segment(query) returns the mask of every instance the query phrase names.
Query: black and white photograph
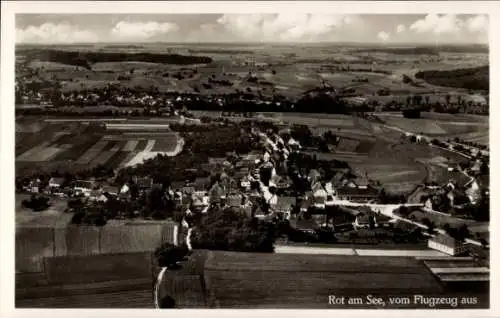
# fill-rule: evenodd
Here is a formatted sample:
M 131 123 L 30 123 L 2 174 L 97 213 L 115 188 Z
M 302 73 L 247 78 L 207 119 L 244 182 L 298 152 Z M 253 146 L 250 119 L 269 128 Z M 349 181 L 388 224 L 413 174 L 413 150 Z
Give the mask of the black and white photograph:
M 12 179 L 5 178 L 14 209 L 3 210 L 2 220 L 10 216 L 14 228 L 1 234 L 12 238 L 13 294 L 16 309 L 388 309 L 490 309 L 490 230 L 490 68 L 490 12 L 456 12 L 450 4 L 449 12 L 365 13 L 309 12 L 305 1 L 303 11 L 250 13 L 218 13 L 161 11 L 146 13 L 83 12 L 76 9 L 70 13 L 15 13 L 13 60 L 14 80 L 6 90 L 12 90 L 12 102 L 1 101 L 13 113 L 11 121 L 2 120 L 3 129 L 12 130 Z

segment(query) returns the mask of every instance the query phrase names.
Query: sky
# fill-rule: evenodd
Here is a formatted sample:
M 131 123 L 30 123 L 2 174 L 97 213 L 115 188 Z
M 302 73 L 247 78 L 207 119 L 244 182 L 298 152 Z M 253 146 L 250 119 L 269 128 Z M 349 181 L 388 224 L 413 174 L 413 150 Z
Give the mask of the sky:
M 381 15 L 351 14 L 292 14 L 16 14 L 16 43 L 51 44 L 92 43 L 196 42 L 266 42 L 277 43 L 340 42 L 378 43 L 440 43 L 453 44 L 488 43 L 489 19 L 487 15 L 430 14 L 426 15 L 386 14 Z

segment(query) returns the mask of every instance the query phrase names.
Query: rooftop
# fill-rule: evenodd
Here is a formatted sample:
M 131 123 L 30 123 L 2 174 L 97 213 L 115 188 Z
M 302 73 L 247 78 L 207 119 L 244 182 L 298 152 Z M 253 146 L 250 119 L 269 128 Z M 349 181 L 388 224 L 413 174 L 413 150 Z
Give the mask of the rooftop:
M 375 189 L 370 187 L 364 188 L 359 188 L 343 187 L 337 189 L 337 194 L 340 196 L 369 196 L 374 197 L 378 196 L 378 190 Z
M 458 246 L 459 244 L 459 242 L 451 236 L 443 234 L 439 234 L 434 237 L 433 237 L 428 240 L 444 245 L 448 247 L 452 247 L 454 248 Z

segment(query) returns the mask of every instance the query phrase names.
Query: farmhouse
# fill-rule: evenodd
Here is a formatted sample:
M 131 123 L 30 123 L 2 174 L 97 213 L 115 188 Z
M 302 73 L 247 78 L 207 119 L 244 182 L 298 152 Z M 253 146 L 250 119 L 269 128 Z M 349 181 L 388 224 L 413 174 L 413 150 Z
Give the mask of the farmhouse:
M 119 191 L 118 187 L 108 185 L 104 185 L 102 188 L 102 192 L 105 194 L 107 194 L 113 196 L 117 196 Z
M 73 189 L 76 195 L 83 195 L 87 197 L 90 196 L 92 190 L 94 186 L 94 183 L 91 181 L 81 180 L 79 180 L 75 182 L 74 187 Z
M 221 185 L 217 182 L 209 189 L 208 194 L 211 203 L 218 202 L 220 202 L 221 199 L 225 198 L 226 194 L 224 190 Z
M 51 190 L 55 190 L 61 188 L 61 187 L 64 182 L 64 178 L 60 177 L 52 177 L 51 179 L 50 177 L 49 183 L 48 185 Z
M 139 188 L 140 190 L 144 190 L 152 188 L 153 184 L 153 179 L 149 177 L 145 177 L 141 178 L 135 177 L 133 180 Z
M 314 234 L 316 230 L 320 229 L 319 228 L 319 225 L 314 218 L 297 218 L 295 219 L 290 220 L 290 226 L 294 229 L 301 232 L 310 234 Z
M 375 189 L 369 186 L 365 188 L 358 188 L 345 186 L 337 189 L 337 195 L 340 200 L 344 200 L 363 203 L 364 202 L 369 202 L 373 201 L 377 199 L 379 195 L 378 190 Z
M 316 208 L 325 208 L 326 201 L 328 196 L 327 193 L 323 187 L 320 182 L 317 182 L 312 185 L 312 191 L 313 197 L 312 196 L 313 204 Z
M 353 223 L 354 228 L 356 229 L 374 227 L 375 225 L 375 218 L 373 214 L 374 213 L 365 213 L 364 212 L 357 214 L 355 220 Z
M 451 207 L 458 208 L 462 207 L 466 204 L 469 203 L 469 200 L 464 192 L 456 189 L 452 189 L 447 193 L 447 197 L 450 203 Z
M 285 213 L 283 214 L 288 215 L 290 214 L 293 207 L 296 203 L 296 201 L 295 197 L 279 196 L 277 200 L 276 204 L 272 205 L 271 208 L 274 211 L 280 213 Z
M 429 239 L 428 244 L 429 248 L 431 248 L 442 252 L 452 256 L 460 255 L 466 251 L 466 248 L 463 242 L 461 242 L 450 236 L 445 234 L 439 234 Z

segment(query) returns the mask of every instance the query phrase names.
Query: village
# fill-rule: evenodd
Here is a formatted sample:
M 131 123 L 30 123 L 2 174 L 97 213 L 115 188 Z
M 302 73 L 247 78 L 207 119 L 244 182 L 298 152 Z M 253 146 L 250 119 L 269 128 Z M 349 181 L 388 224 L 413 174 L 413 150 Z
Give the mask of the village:
M 489 238 L 478 234 L 466 225 L 478 221 L 487 222 L 489 189 L 487 166 L 479 159 L 472 159 L 468 167 L 453 167 L 469 178 L 468 182 L 459 184 L 454 179 L 444 184 L 423 184 L 409 198 L 391 197 L 366 176 L 354 175 L 349 166 L 340 162 L 323 162 L 302 152 L 303 145 L 291 136 L 289 128 L 279 131 L 253 126 L 250 137 L 260 146 L 247 154 L 227 153 L 227 157 L 209 158 L 202 168 L 213 173 L 206 177 L 194 177 L 184 181 L 155 180 L 152 176 L 135 176 L 119 184 L 108 170 L 108 177 L 68 180 L 63 176 L 54 176 L 47 180 L 24 180 L 16 186 L 18 192 L 32 193 L 31 198 L 23 201 L 23 205 L 37 211 L 47 208 L 52 200 L 67 200 L 67 213 L 74 213 L 71 223 L 101 226 L 115 219 L 146 219 L 155 220 L 172 219 L 185 229 L 184 234 L 197 225 L 203 216 L 215 210 L 228 209 L 279 226 L 280 230 L 276 236 L 276 244 L 331 244 L 338 246 L 343 244 L 372 245 L 382 248 L 409 247 L 436 250 L 452 256 L 471 254 L 486 258 Z M 422 142 L 421 137 L 405 136 L 412 142 Z M 185 236 L 178 238 L 179 242 L 186 240 Z

